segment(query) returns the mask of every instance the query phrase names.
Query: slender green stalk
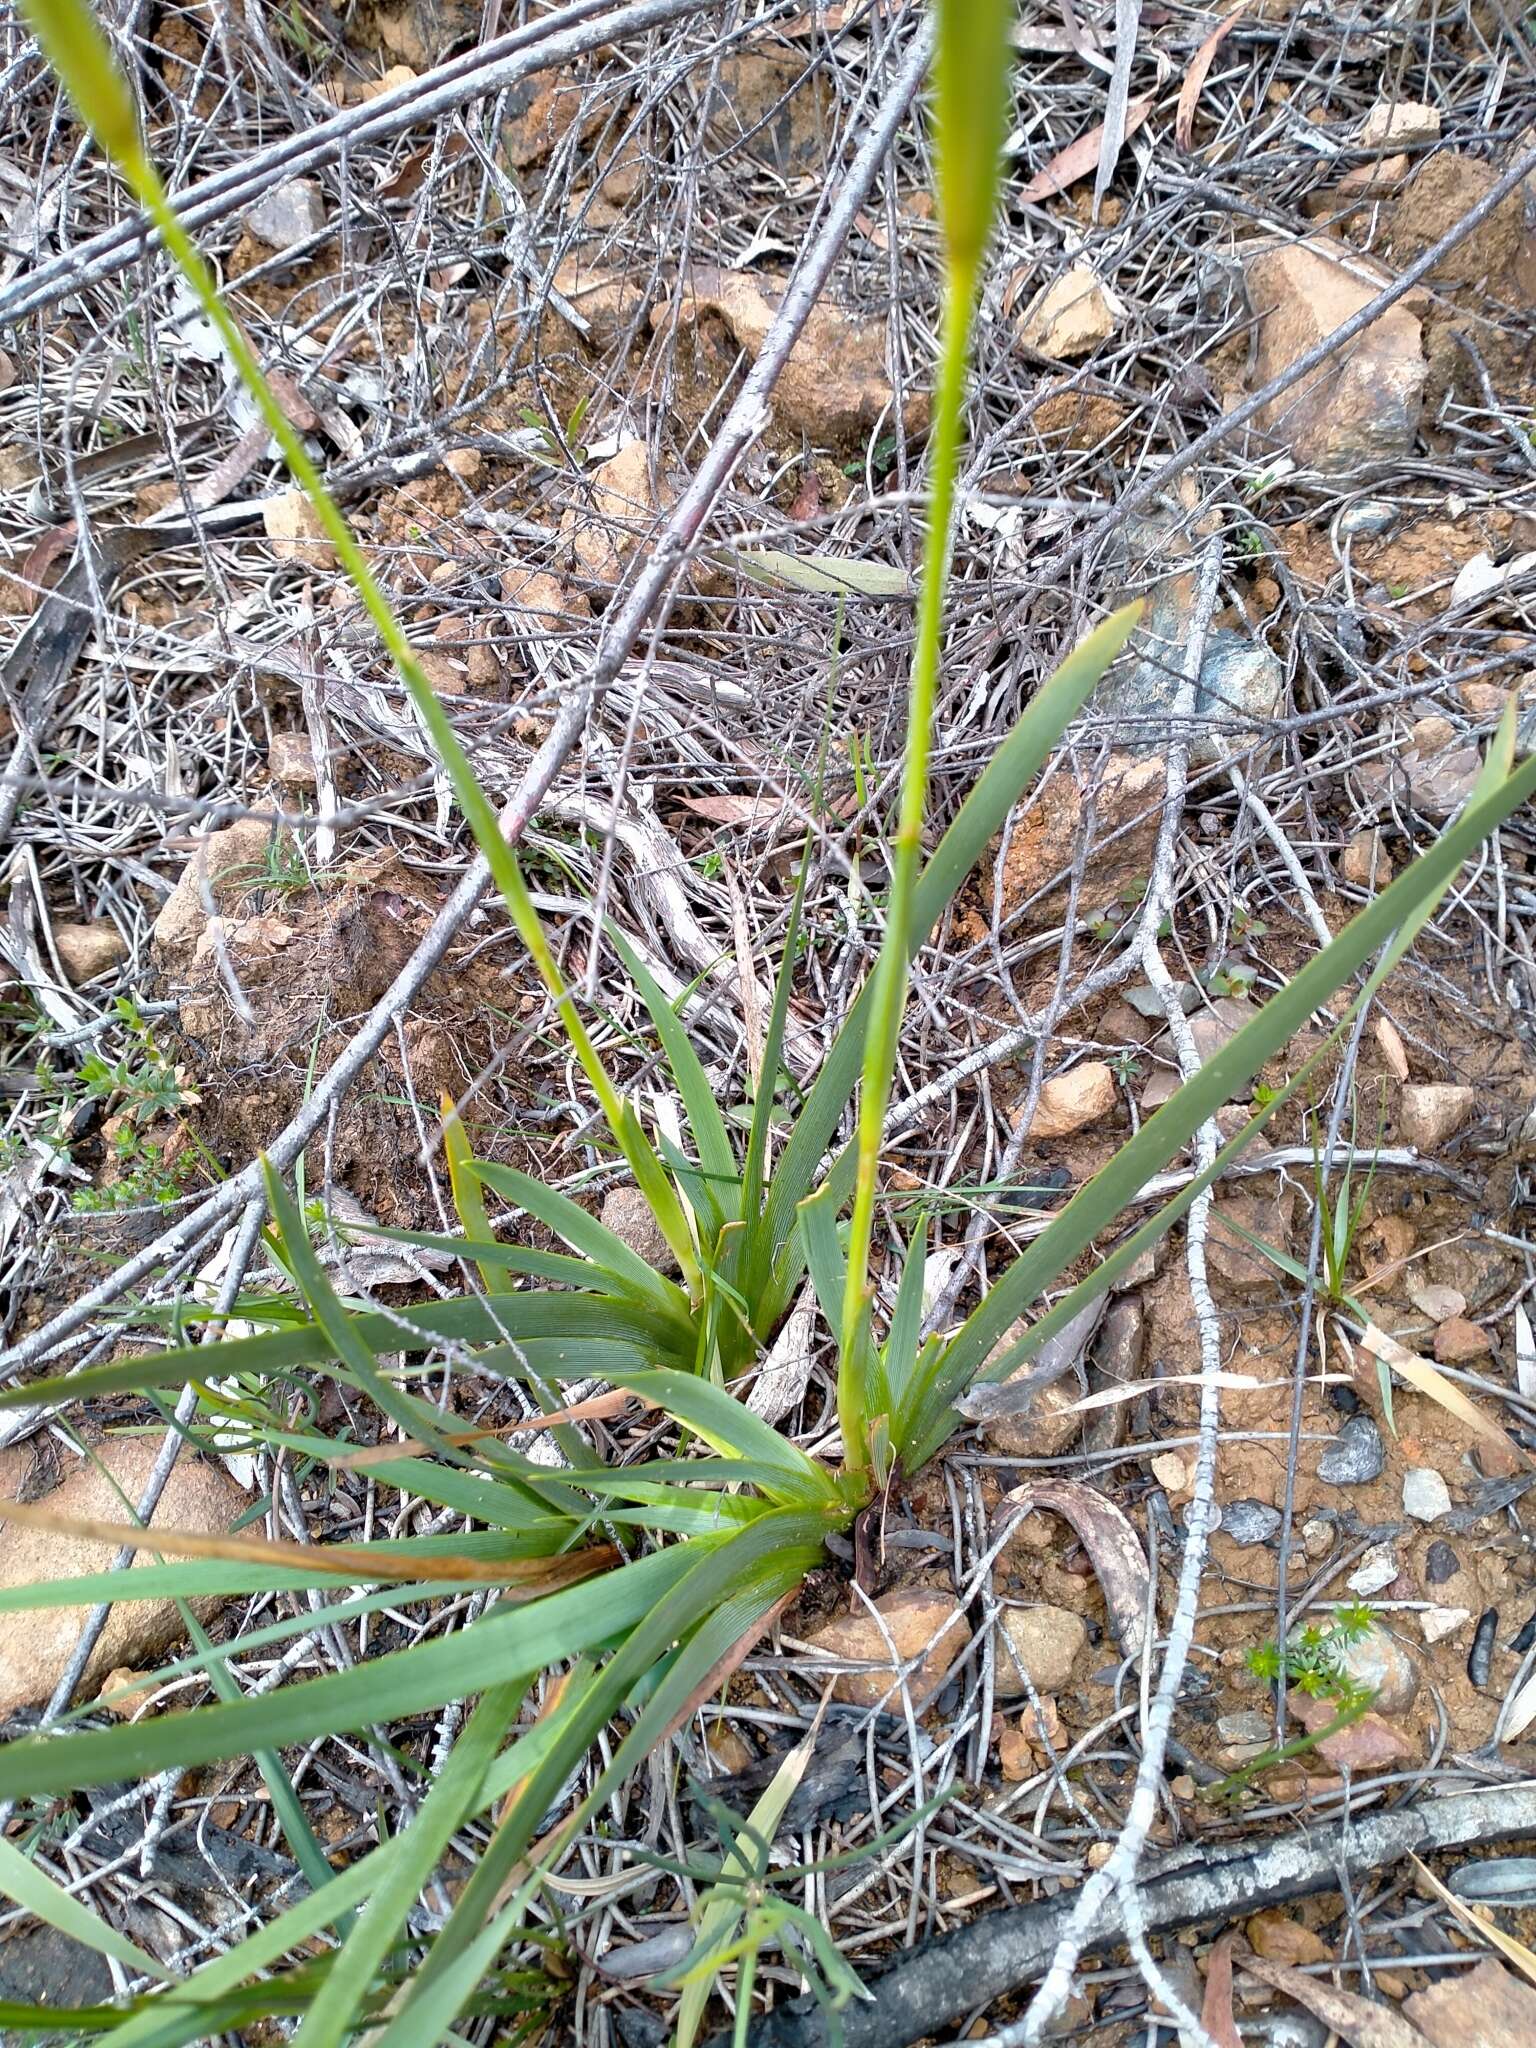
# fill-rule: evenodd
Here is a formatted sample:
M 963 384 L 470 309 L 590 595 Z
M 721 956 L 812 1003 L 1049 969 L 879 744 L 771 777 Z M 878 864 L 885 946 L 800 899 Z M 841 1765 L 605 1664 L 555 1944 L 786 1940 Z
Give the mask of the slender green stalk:
M 500 833 L 496 811 L 478 781 L 387 597 L 298 433 L 273 392 L 243 332 L 219 296 L 212 274 L 178 218 L 142 143 L 131 97 L 86 0 L 25 0 L 26 12 L 47 54 L 99 144 L 118 164 L 218 334 L 230 362 L 254 400 L 404 682 L 506 902 L 510 917 L 548 991 L 613 1137 L 645 1192 L 691 1291 L 700 1284 L 694 1244 L 680 1205 L 634 1117 L 622 1102 L 569 994 L 515 857 Z
M 884 936 L 874 974 L 857 1124 L 855 1179 L 840 1333 L 838 1404 L 845 1459 L 851 1472 L 862 1479 L 870 1472 L 870 1260 L 882 1129 L 889 1102 L 910 970 L 909 957 L 925 817 L 970 337 L 978 279 L 996 202 L 1007 99 L 1007 35 L 1012 0 L 937 0 L 939 23 L 936 93 L 940 204 L 947 247 L 941 354 L 935 395 L 931 499 L 910 686 L 907 733 Z

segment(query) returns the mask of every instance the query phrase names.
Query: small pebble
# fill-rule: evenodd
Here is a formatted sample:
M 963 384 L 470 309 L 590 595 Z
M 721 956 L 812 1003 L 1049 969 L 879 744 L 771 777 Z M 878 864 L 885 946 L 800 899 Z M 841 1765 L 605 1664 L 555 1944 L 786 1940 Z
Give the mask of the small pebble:
M 1432 1523 L 1450 1513 L 1453 1503 L 1444 1477 L 1433 1468 L 1416 1468 L 1406 1473 L 1403 1484 L 1403 1502 L 1405 1514 L 1421 1522 Z
M 1419 1620 L 1426 1644 L 1432 1645 L 1453 1633 L 1471 1618 L 1471 1610 L 1464 1608 L 1452 1608 L 1432 1606 L 1420 1611 Z
M 1339 514 L 1336 524 L 1339 539 L 1351 539 L 1362 536 L 1376 536 L 1387 530 L 1398 516 L 1398 507 L 1391 502 L 1381 499 L 1363 499 L 1347 507 Z
M 1443 1584 L 1456 1575 L 1460 1568 L 1460 1562 L 1454 1550 L 1442 1539 L 1436 1539 L 1429 1547 L 1425 1561 L 1425 1580 L 1430 1587 Z
M 1216 1724 L 1218 1735 L 1227 1743 L 1253 1743 L 1266 1744 L 1272 1739 L 1273 1725 L 1270 1717 L 1256 1710 L 1249 1709 L 1220 1715 Z
M 1368 1597 L 1382 1591 L 1396 1579 L 1400 1568 L 1392 1545 L 1384 1543 L 1370 1547 L 1363 1555 L 1359 1565 L 1347 1580 L 1348 1589 L 1362 1597 Z
M 1492 1656 L 1498 1625 L 1498 1610 L 1490 1607 L 1480 1617 L 1468 1658 L 1467 1669 L 1470 1682 L 1479 1689 L 1485 1688 L 1490 1681 Z
M 1332 1485 L 1365 1485 L 1377 1479 L 1384 1468 L 1385 1456 L 1381 1435 L 1374 1421 L 1368 1414 L 1362 1412 L 1350 1416 L 1342 1426 L 1332 1444 L 1319 1459 L 1317 1473 L 1320 1480 Z
M 1304 1550 L 1310 1558 L 1317 1559 L 1324 1557 L 1333 1549 L 1335 1538 L 1334 1524 L 1325 1518 L 1313 1517 L 1304 1523 L 1300 1532 Z
M 1279 1530 L 1282 1517 L 1276 1509 L 1254 1499 L 1243 1499 L 1225 1506 L 1221 1513 L 1220 1530 L 1239 1546 L 1247 1547 L 1268 1542 Z

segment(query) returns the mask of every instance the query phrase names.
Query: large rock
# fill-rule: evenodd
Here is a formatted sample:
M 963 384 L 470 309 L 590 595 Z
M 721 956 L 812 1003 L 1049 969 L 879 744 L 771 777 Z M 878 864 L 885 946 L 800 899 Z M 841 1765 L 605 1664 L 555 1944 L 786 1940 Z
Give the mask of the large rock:
M 918 1586 L 888 1593 L 874 1603 L 902 1663 L 922 1659 L 907 1681 L 914 1706 L 920 1710 L 930 1701 L 969 1642 L 971 1632 L 962 1614 L 956 1618 L 956 1602 L 948 1593 Z M 866 1611 L 833 1619 L 810 1638 L 812 1645 L 830 1659 L 873 1663 L 883 1668 L 866 1673 L 844 1673 L 835 1680 L 834 1697 L 865 1708 L 900 1700 L 886 1634 Z
M 207 927 L 208 918 L 203 899 L 204 879 L 219 909 L 226 909 L 235 895 L 251 887 L 265 868 L 271 829 L 261 820 L 246 819 L 208 835 L 199 850 L 194 852 L 156 918 L 151 935 L 155 952 L 164 957 L 194 946 Z
M 0 1717 L 48 1700 L 76 1643 L 88 1608 L 69 1607 L 21 1612 L 10 1617 L 0 1642 Z M 91 1462 L 81 1466 L 38 1504 L 57 1515 L 123 1524 L 127 1519 L 117 1488 L 136 1506 L 150 1475 L 161 1441 L 156 1437 L 113 1437 L 96 1448 L 103 1471 Z M 125 1598 L 115 1603 L 81 1682 L 84 1696 L 91 1697 L 102 1679 L 119 1667 L 141 1668 L 162 1656 L 184 1633 L 174 1602 L 133 1600 L 131 1573 L 123 1575 Z M 104 1570 L 114 1554 L 113 1546 L 57 1532 L 0 1523 L 0 1584 L 8 1588 L 70 1578 Z M 174 1467 L 154 1519 L 161 1526 L 224 1536 L 248 1503 L 248 1497 L 224 1472 L 185 1448 Z M 7 1497 L 17 1498 L 28 1463 L 18 1459 L 3 1483 Z M 220 1603 L 201 1599 L 191 1604 L 203 1616 Z
M 1262 433 L 1304 467 L 1334 474 L 1403 458 L 1412 452 L 1419 425 L 1426 375 L 1420 320 L 1399 302 L 1327 362 L 1262 410 L 1256 423 Z M 1319 238 L 1263 251 L 1248 260 L 1244 276 L 1257 327 L 1252 379 L 1256 388 L 1280 375 L 1378 294 L 1384 281 L 1344 246 Z

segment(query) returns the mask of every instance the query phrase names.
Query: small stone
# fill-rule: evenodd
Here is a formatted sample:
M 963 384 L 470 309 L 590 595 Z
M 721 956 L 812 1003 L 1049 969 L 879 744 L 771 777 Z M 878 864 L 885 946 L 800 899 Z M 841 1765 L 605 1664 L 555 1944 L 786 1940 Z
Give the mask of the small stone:
M 1019 321 L 1016 338 L 1021 346 L 1056 360 L 1073 360 L 1086 355 L 1114 335 L 1122 309 L 1090 267 L 1082 263 L 1074 263 L 1036 296 Z
M 650 313 L 652 298 L 640 276 L 633 270 L 617 270 L 596 266 L 573 255 L 562 260 L 554 273 L 554 287 L 587 325 L 587 339 L 595 349 L 609 350 L 633 330 L 642 333 Z
M 1222 1507 L 1220 1527 L 1222 1533 L 1239 1546 L 1248 1547 L 1268 1542 L 1278 1533 L 1282 1518 L 1276 1509 L 1255 1499 L 1243 1499 Z
M 632 1251 L 659 1272 L 670 1273 L 677 1271 L 677 1260 L 642 1191 L 632 1185 L 612 1188 L 604 1197 L 599 1220 Z
M 273 553 L 278 560 L 298 562 L 318 571 L 335 567 L 337 558 L 333 544 L 308 496 L 300 489 L 290 489 L 262 502 L 263 527 L 273 546 Z
M 260 196 L 244 214 L 245 225 L 251 234 L 274 250 L 286 251 L 322 232 L 327 224 L 324 197 L 318 182 L 294 177 Z
M 1318 1559 L 1327 1556 L 1334 1547 L 1336 1537 L 1334 1524 L 1325 1518 L 1313 1517 L 1304 1522 L 1301 1529 L 1302 1546 L 1309 1558 Z
M 1451 747 L 1439 746 L 1427 753 L 1410 742 L 1394 756 L 1384 755 L 1362 764 L 1358 776 L 1367 791 L 1384 802 L 1404 802 L 1426 818 L 1446 818 L 1460 809 L 1471 796 L 1482 770 L 1482 757 L 1476 744 Z
M 1190 1483 L 1189 1468 L 1184 1458 L 1177 1452 L 1166 1452 L 1153 1457 L 1150 1462 L 1150 1468 L 1153 1476 L 1170 1494 L 1177 1495 L 1188 1490 Z
M 1444 715 L 1434 714 L 1417 720 L 1411 729 L 1410 740 L 1414 748 L 1425 758 L 1440 752 L 1456 738 L 1456 729 Z
M 1331 1485 L 1362 1485 L 1371 1483 L 1379 1477 L 1384 1467 L 1385 1455 L 1380 1433 L 1373 1419 L 1363 1412 L 1347 1418 L 1332 1443 L 1319 1458 L 1317 1472 L 1318 1480 Z
M 1425 1557 L 1424 1577 L 1426 1585 L 1435 1586 L 1443 1584 L 1454 1578 L 1461 1568 L 1460 1561 L 1451 1546 L 1442 1539 L 1436 1539 L 1430 1544 Z
M 1048 1080 L 1043 1085 L 1027 1135 L 1033 1140 L 1054 1139 L 1072 1135 L 1102 1120 L 1113 1111 L 1119 1097 L 1112 1069 L 1105 1063 L 1088 1061 Z
M 1372 1705 L 1379 1714 L 1402 1714 L 1412 1704 L 1419 1688 L 1419 1671 L 1408 1654 L 1387 1631 L 1374 1623 L 1357 1641 L 1340 1646 L 1336 1661 L 1346 1677 L 1374 1694 Z
M 1395 191 L 1412 170 L 1412 159 L 1405 153 L 1378 159 L 1355 167 L 1341 178 L 1336 189 L 1339 198 L 1351 201 L 1381 197 Z
M 1441 132 L 1441 117 L 1438 110 L 1424 103 L 1412 101 L 1377 102 L 1366 116 L 1358 135 L 1358 147 L 1369 150 L 1396 151 L 1437 140 Z
M 1352 1772 L 1388 1768 L 1414 1759 L 1415 1749 L 1408 1737 L 1377 1712 L 1367 1711 L 1357 1721 L 1318 1741 L 1317 1751 L 1338 1769 Z M 1314 1732 L 1328 1725 L 1337 1713 L 1332 1701 L 1305 1699 L 1298 1702 L 1298 1717 Z
M 1467 1304 L 1465 1297 L 1459 1290 L 1439 1283 L 1414 1279 L 1410 1281 L 1407 1291 L 1412 1304 L 1437 1324 L 1465 1315 Z
M 1503 715 L 1509 692 L 1499 684 L 1468 680 L 1458 685 L 1458 694 L 1464 707 L 1471 716 L 1479 721 L 1496 722 Z
M 1269 1960 L 1295 1967 L 1326 1963 L 1332 1959 L 1330 1950 L 1317 1934 L 1299 1922 L 1276 1910 L 1270 1909 L 1255 1914 L 1247 1921 L 1245 1929 L 1249 1943 L 1255 1953 Z
M 1392 861 L 1382 848 L 1380 831 L 1365 831 L 1354 836 L 1345 847 L 1340 860 L 1340 872 L 1345 880 L 1356 886 L 1382 889 L 1393 879 Z
M 1469 1609 L 1432 1606 L 1419 1611 L 1419 1622 L 1426 1644 L 1432 1645 L 1454 1633 L 1473 1618 Z
M 1026 1782 L 1035 1773 L 1036 1767 L 1032 1750 L 1021 1729 L 1009 1724 L 1004 1727 L 998 1742 L 998 1753 L 1000 1774 L 1005 1782 L 1014 1783 Z
M 1026 1411 L 989 1418 L 981 1424 L 989 1450 L 1001 1456 L 1028 1461 L 1059 1457 L 1073 1446 L 1082 1428 L 1083 1416 L 1074 1409 L 1080 1396 L 1075 1381 L 1057 1380 L 1039 1389 Z M 1035 1369 L 1035 1361 L 1027 1360 L 1012 1377 L 1025 1378 Z M 1013 1340 L 1006 1335 L 1003 1344 Z
M 116 926 L 106 919 L 89 923 L 57 923 L 51 926 L 53 943 L 68 981 L 77 986 L 120 965 L 128 958 L 129 948 Z
M 1041 1696 L 1061 1692 L 1071 1684 L 1075 1663 L 1088 1644 L 1088 1631 L 1082 1617 L 1070 1610 L 1046 1604 L 1025 1607 L 1006 1607 L 1000 1614 L 1001 1632 L 996 1652 L 995 1686 L 998 1698 L 1016 1697 L 1025 1690 L 1019 1674 L 1021 1669 Z
M 1443 1364 L 1457 1364 L 1469 1362 L 1488 1355 L 1491 1348 L 1488 1332 L 1466 1318 L 1454 1316 L 1438 1326 L 1434 1334 L 1433 1351 L 1436 1362 Z
M 1230 1743 L 1267 1745 L 1273 1738 L 1273 1725 L 1268 1715 L 1254 1709 L 1226 1713 L 1218 1717 L 1216 1724 L 1217 1733 L 1223 1741 Z
M 284 789 L 312 791 L 317 788 L 317 774 L 312 742 L 308 732 L 282 731 L 272 733 L 268 751 L 268 769 L 274 781 Z
M 825 67 L 809 68 L 801 55 L 769 49 L 748 49 L 718 59 L 718 66 L 703 66 L 693 75 L 700 89 L 710 93 L 707 135 L 715 146 L 724 151 L 738 150 L 779 175 L 795 178 L 821 170 L 837 124 L 838 97 Z
M 1376 498 L 1364 498 L 1354 502 L 1339 515 L 1337 523 L 1338 537 L 1342 540 L 1379 536 L 1388 530 L 1399 516 L 1399 509 L 1392 501 Z
M 120 1719 L 133 1719 L 144 1707 L 156 1683 L 131 1667 L 124 1666 L 110 1672 L 102 1683 L 96 1702 L 98 1708 Z
M 902 1664 L 921 1659 L 907 1681 L 914 1706 L 920 1709 L 931 1700 L 970 1641 L 970 1630 L 951 1595 L 931 1588 L 910 1587 L 881 1596 L 874 1604 Z M 837 1661 L 870 1662 L 882 1668 L 870 1672 L 841 1674 L 834 1683 L 833 1697 L 857 1706 L 872 1707 L 889 1698 L 892 1703 L 900 1697 L 885 1635 L 867 1611 L 836 1618 L 809 1638 L 814 1648 Z
M 1405 1475 L 1403 1483 L 1404 1512 L 1414 1519 L 1426 1523 L 1432 1523 L 1450 1512 L 1452 1505 L 1449 1489 L 1442 1474 L 1432 1468 L 1414 1468 Z
M 1432 1154 L 1465 1125 L 1476 1109 L 1476 1093 L 1471 1087 L 1447 1084 L 1407 1084 L 1400 1089 L 1397 1113 L 1397 1132 L 1402 1142 Z
M 1384 1590 L 1397 1578 L 1400 1567 L 1392 1546 L 1387 1542 L 1369 1547 L 1347 1581 L 1348 1589 L 1363 1598 L 1368 1598 Z
M 1381 317 L 1354 342 L 1263 409 L 1258 425 L 1301 466 L 1334 474 L 1411 455 L 1419 427 L 1427 371 L 1419 317 L 1400 304 Z M 1366 305 L 1382 289 L 1367 264 L 1349 247 L 1320 238 L 1291 243 L 1253 255 L 1244 266 L 1249 298 L 1258 327 L 1250 375 L 1255 389 L 1281 375 Z

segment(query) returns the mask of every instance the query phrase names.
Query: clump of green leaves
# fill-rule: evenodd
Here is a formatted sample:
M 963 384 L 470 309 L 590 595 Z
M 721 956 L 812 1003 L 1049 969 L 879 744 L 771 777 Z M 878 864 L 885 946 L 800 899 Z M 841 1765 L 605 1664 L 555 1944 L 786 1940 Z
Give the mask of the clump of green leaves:
M 1348 1603 L 1334 1609 L 1329 1624 L 1307 1623 L 1292 1631 L 1284 1645 L 1271 1640 L 1246 1652 L 1249 1671 L 1269 1684 L 1285 1683 L 1310 1698 L 1330 1700 L 1342 1708 L 1366 1709 L 1374 1695 L 1350 1676 L 1343 1662 L 1345 1652 L 1368 1636 L 1377 1618 L 1367 1603 Z

